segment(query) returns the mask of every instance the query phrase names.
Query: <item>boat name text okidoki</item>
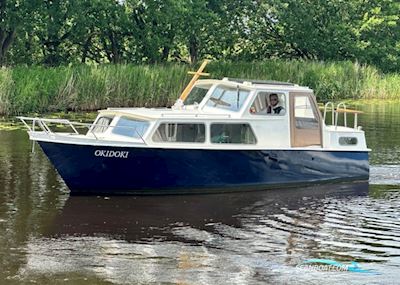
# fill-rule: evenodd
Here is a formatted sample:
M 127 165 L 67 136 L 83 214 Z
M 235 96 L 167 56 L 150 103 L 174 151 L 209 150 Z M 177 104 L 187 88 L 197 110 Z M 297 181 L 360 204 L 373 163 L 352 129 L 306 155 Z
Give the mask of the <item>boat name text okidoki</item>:
M 129 151 L 121 151 L 103 150 L 97 150 L 94 152 L 95 156 L 98 156 L 110 158 L 116 157 L 114 158 L 128 158 Z

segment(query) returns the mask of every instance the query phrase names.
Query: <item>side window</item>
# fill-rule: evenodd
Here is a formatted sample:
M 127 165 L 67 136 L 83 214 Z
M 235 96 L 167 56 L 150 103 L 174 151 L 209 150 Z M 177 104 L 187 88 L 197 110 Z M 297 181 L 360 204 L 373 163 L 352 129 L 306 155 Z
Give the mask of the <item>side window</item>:
M 294 105 L 295 121 L 296 128 L 301 129 L 318 129 L 319 125 L 318 120 L 308 96 L 297 96 L 293 99 L 295 99 Z
M 358 141 L 356 137 L 340 137 L 339 140 L 339 144 L 342 145 L 357 145 Z
M 205 124 L 181 123 L 161 123 L 157 129 L 152 138 L 154 142 L 184 142 L 201 143 L 205 142 Z
M 286 103 L 286 99 L 285 94 L 270 92 L 262 91 L 258 93 L 258 94 L 249 110 L 251 114 L 256 115 L 279 115 L 281 116 L 286 114 L 286 108 L 285 110 Z
M 101 117 L 98 119 L 93 127 L 92 132 L 95 133 L 104 133 L 107 129 L 111 123 L 113 119 L 113 117 L 109 116 L 103 116 L 105 117 Z
M 211 124 L 211 143 L 220 143 L 241 144 L 256 144 L 256 138 L 249 124 Z
M 112 133 L 114 134 L 131 137 L 136 138 L 141 138 L 144 134 L 149 126 L 149 122 L 145 121 L 138 120 L 131 118 L 125 117 L 121 117 L 116 124 L 117 125 L 113 128 Z

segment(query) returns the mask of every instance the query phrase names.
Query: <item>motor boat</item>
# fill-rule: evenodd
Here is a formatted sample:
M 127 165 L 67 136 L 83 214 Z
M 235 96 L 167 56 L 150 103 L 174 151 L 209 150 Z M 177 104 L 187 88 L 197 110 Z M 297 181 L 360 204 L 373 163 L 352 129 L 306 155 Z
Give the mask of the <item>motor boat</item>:
M 322 114 L 312 89 L 292 83 L 229 78 L 217 79 L 198 79 L 203 74 L 204 62 L 174 105 L 169 108 L 108 108 L 100 111 L 92 124 L 75 123 L 65 119 L 52 119 L 32 117 L 18 117 L 28 129 L 30 140 L 38 143 L 73 194 L 115 195 L 138 194 L 182 194 L 261 190 L 274 188 L 303 186 L 313 184 L 343 181 L 363 181 L 369 178 L 369 155 L 364 132 L 358 124 L 357 116 L 362 112 L 348 109 L 344 103 L 334 104 L 330 102 L 326 103 Z M 353 115 L 353 126 L 347 126 L 347 114 Z

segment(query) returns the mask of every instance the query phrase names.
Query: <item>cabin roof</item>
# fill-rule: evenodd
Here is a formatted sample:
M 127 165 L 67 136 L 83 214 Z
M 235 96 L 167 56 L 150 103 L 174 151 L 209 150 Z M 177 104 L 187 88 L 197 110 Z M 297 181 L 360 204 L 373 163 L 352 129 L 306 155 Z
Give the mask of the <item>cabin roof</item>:
M 180 119 L 184 120 L 191 119 L 197 119 L 201 118 L 206 119 L 217 119 L 236 118 L 240 118 L 240 113 L 233 113 L 228 111 L 222 110 L 216 110 L 216 112 L 203 112 L 202 110 L 196 109 L 192 110 L 182 109 L 175 110 L 170 108 L 106 108 L 108 109 L 98 111 L 102 114 L 105 115 L 109 114 L 112 115 L 131 116 L 140 119 L 148 120 L 157 119 L 165 119 L 172 118 L 175 120 Z
M 225 80 L 232 81 L 240 83 L 243 83 L 248 82 L 257 85 L 272 85 L 291 86 L 300 86 L 298 85 L 293 83 L 287 82 L 278 81 L 270 80 L 259 80 L 249 79 L 231 78 L 224 78 Z
M 133 116 L 137 118 L 146 119 L 144 120 L 155 119 L 161 117 L 161 113 L 168 112 L 172 111 L 171 110 L 171 109 L 164 108 L 160 109 L 152 108 L 131 108 L 127 107 L 129 108 L 108 108 L 104 110 L 100 110 L 99 112 L 104 115 L 110 114 L 110 115 Z
M 242 88 L 253 90 L 273 90 L 289 91 L 310 92 L 313 90 L 306 86 L 302 86 L 295 84 L 287 82 L 276 81 L 266 80 L 260 80 L 228 78 L 224 78 L 222 79 L 201 79 L 196 81 L 195 86 L 202 85 L 206 85 L 223 84 L 223 85 L 235 87 L 239 85 Z
M 103 115 L 115 115 L 135 117 L 136 118 L 146 120 L 164 119 L 172 118 L 175 120 L 180 119 L 184 120 L 191 119 L 197 119 L 201 118 L 206 119 L 224 119 L 228 118 L 233 119 L 240 119 L 242 116 L 241 112 L 234 112 L 227 110 L 215 108 L 214 110 L 190 109 L 157 108 L 156 108 L 106 108 L 108 109 L 98 111 Z M 309 88 L 286 82 L 272 81 L 250 80 L 231 78 L 223 78 L 222 80 L 212 79 L 204 79 L 196 81 L 195 86 L 208 85 L 210 86 L 219 84 L 236 88 L 238 86 L 241 88 L 251 91 L 256 90 L 269 90 L 279 92 L 311 92 L 313 91 Z

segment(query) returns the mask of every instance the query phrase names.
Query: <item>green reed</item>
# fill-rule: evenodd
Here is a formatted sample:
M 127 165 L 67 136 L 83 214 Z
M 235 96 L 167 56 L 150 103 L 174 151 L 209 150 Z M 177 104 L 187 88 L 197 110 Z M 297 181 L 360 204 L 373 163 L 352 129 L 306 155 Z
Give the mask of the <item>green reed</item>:
M 52 68 L 39 67 L 17 67 L 0 69 L 0 114 L 11 115 L 36 112 L 37 113 L 63 111 L 89 111 L 109 107 L 142 107 L 159 107 L 172 105 L 190 79 L 186 72 L 198 68 L 182 64 L 170 64 L 159 65 L 110 65 L 88 66 L 84 65 Z M 232 77 L 236 78 L 287 81 L 307 86 L 313 89 L 319 100 L 364 99 L 400 99 L 400 74 L 382 74 L 376 69 L 370 66 L 362 66 L 356 63 L 346 62 L 327 63 L 314 61 L 285 60 L 270 60 L 263 62 L 212 62 L 206 67 L 206 71 L 211 73 L 212 78 Z

